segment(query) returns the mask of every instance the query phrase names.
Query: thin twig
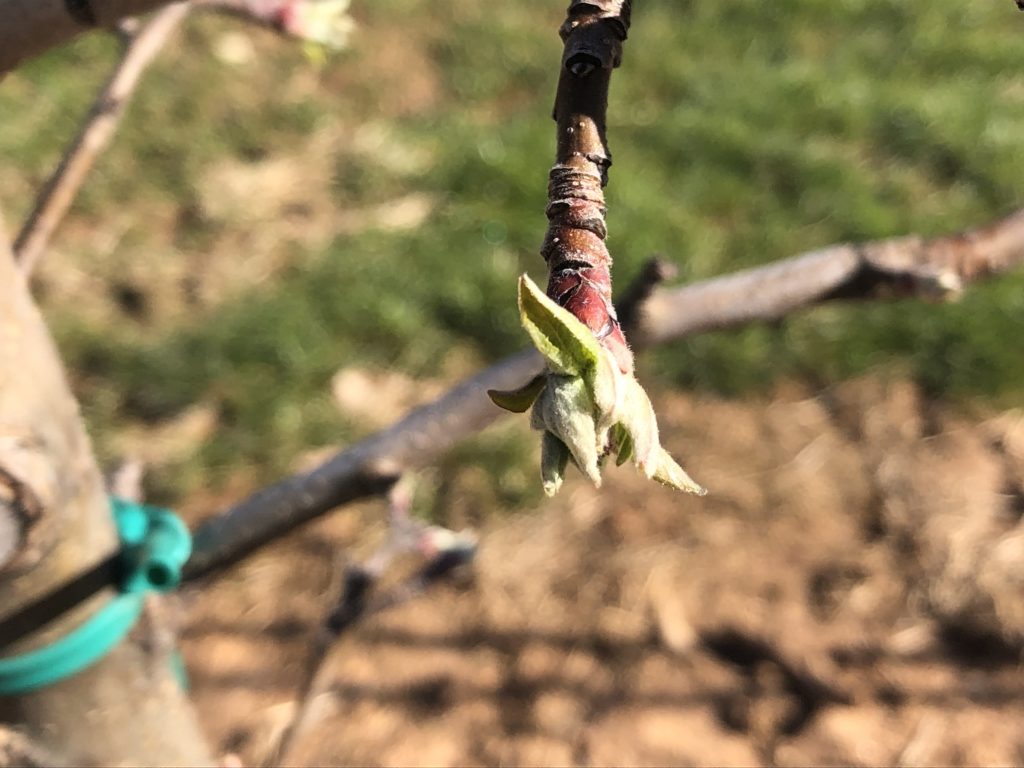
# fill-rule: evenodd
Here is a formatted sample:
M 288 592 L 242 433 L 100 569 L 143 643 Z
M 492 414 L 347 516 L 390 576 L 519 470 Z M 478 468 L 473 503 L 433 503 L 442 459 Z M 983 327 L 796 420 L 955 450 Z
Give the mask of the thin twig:
M 389 534 L 384 543 L 366 563 L 344 569 L 335 567 L 334 572 L 343 576 L 329 593 L 337 596 L 315 636 L 297 689 L 296 706 L 290 722 L 284 727 L 276 744 L 263 762 L 264 766 L 282 765 L 296 737 L 305 725 L 318 679 L 331 647 L 345 630 L 356 622 L 365 612 L 368 593 L 388 564 L 403 550 L 408 550 L 411 497 L 410 484 L 408 478 L 399 478 L 388 491 L 388 504 Z
M 153 674 L 157 675 L 171 663 L 176 650 L 180 609 L 175 595 L 147 594 L 145 600 L 142 627 L 143 631 L 139 633 L 142 647 L 150 657 Z M 144 487 L 145 463 L 136 458 L 123 459 L 107 479 L 108 493 L 112 496 L 138 503 L 144 502 Z
M 66 150 L 58 166 L 42 188 L 29 215 L 15 241 L 14 251 L 24 273 L 30 275 L 49 245 L 54 233 L 66 215 L 97 158 L 110 144 L 142 76 L 188 13 L 196 9 L 219 12 L 292 38 L 306 39 L 312 33 L 300 12 L 310 0 L 187 0 L 167 6 L 145 21 L 132 17 L 121 19 L 114 29 L 125 45 L 111 76 L 98 95 L 75 139 Z
M 122 460 L 109 475 L 107 479 L 108 492 L 112 496 L 140 503 L 144 500 L 143 485 L 145 473 L 145 462 L 135 457 L 130 457 Z
M 56 229 L 66 214 L 97 158 L 110 143 L 123 117 L 125 109 L 143 74 L 189 11 L 189 2 L 178 2 L 161 9 L 130 38 L 110 78 L 99 94 L 76 138 L 68 148 L 54 172 L 42 189 L 31 212 L 16 239 L 13 250 L 24 274 L 30 274 L 45 251 Z
M 742 272 L 676 288 L 657 288 L 639 306 L 634 345 L 642 347 L 690 337 L 709 331 L 776 319 L 829 300 L 935 295 L 937 291 L 952 291 L 977 279 L 1004 273 L 1024 264 L 1024 213 L 1023 209 L 984 228 L 930 240 L 907 237 L 856 245 L 839 245 Z M 514 388 L 538 373 L 543 365 L 539 354 L 528 348 L 472 376 L 434 402 L 418 407 L 391 427 L 348 448 L 309 473 L 293 476 L 262 490 L 200 526 L 196 533 L 194 555 L 185 568 L 185 579 L 195 579 L 238 561 L 260 546 L 341 505 L 386 492 L 401 473 L 430 464 L 462 440 L 486 427 L 504 413 L 487 398 L 485 390 Z
M 465 533 L 456 534 L 445 529 L 422 524 L 411 517 L 412 480 L 408 476 L 394 484 L 388 494 L 389 535 L 383 545 L 364 563 L 345 569 L 340 584 L 331 592 L 338 595 L 315 636 L 298 689 L 294 715 L 282 732 L 279 740 L 264 762 L 265 766 L 284 764 L 291 748 L 306 725 L 315 692 L 322 687 L 320 679 L 331 648 L 345 632 L 351 629 L 362 619 L 397 606 L 416 597 L 460 566 L 471 562 L 476 550 L 476 537 Z M 411 552 L 418 552 L 428 558 L 422 568 L 390 590 L 374 598 L 372 590 L 391 563 L 399 556 Z

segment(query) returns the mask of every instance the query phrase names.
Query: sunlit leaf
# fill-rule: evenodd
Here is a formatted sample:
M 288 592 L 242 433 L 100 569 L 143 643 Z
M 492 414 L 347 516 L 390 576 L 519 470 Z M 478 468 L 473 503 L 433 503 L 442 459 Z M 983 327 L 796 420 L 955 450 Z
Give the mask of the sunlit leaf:
M 550 299 L 525 273 L 519 280 L 519 304 L 521 321 L 531 338 L 535 346 L 545 359 L 553 372 L 564 375 L 584 375 L 590 379 L 601 354 L 599 342 L 585 325 L 569 312 Z
M 634 462 L 647 477 L 652 477 L 657 462 L 652 461 L 659 446 L 659 438 L 655 412 L 648 396 L 643 388 L 635 378 L 628 377 L 620 422 L 628 432 L 632 441 Z
M 487 391 L 488 396 L 498 406 L 513 413 L 524 413 L 529 409 L 545 386 L 545 378 L 544 374 L 539 374 L 522 386 L 513 390 L 500 390 L 492 389 Z
M 707 490 L 692 479 L 663 447 L 659 446 L 657 452 L 657 464 L 653 476 L 656 481 L 676 489 L 702 496 L 707 494 Z

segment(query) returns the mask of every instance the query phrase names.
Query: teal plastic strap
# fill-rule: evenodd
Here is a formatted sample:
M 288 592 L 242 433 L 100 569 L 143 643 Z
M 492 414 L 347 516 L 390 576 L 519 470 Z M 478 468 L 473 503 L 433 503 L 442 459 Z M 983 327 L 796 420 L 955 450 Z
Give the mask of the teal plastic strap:
M 134 625 L 142 609 L 146 591 L 167 592 L 180 584 L 181 569 L 191 553 L 191 540 L 187 527 L 173 512 L 112 497 L 111 503 L 121 542 L 121 577 L 118 586 L 121 594 L 111 600 L 82 624 L 63 637 L 46 646 L 17 656 L 0 658 L 0 695 L 14 695 L 45 687 L 78 673 L 102 658 L 119 643 Z

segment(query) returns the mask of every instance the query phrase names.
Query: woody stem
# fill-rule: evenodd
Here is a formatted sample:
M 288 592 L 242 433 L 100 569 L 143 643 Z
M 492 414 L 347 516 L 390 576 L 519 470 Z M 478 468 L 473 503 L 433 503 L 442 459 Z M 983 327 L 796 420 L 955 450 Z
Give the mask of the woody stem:
M 557 128 L 557 158 L 549 176 L 547 215 L 549 225 L 541 252 L 549 267 L 548 295 L 582 321 L 614 356 L 623 372 L 630 373 L 634 363 L 611 301 L 611 258 L 605 243 L 607 234 L 603 188 L 607 181 L 611 157 L 607 146 L 605 120 L 611 71 L 618 66 L 629 26 L 631 0 L 571 0 L 566 20 L 560 30 L 564 45 L 554 111 Z

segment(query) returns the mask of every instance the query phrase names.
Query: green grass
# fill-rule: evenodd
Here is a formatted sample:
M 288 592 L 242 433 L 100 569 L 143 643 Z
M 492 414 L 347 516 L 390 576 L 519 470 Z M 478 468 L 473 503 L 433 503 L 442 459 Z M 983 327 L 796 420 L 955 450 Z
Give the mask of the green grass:
M 77 230 L 99 225 L 112 209 L 132 214 L 112 253 L 83 253 L 78 269 L 89 272 L 95 259 L 200 258 L 232 224 L 190 216 L 205 168 L 225 157 L 251 164 L 289 152 L 316 132 L 336 127 L 346 139 L 323 163 L 332 170 L 331 204 L 354 211 L 419 191 L 437 202 L 421 228 L 372 230 L 334 237 L 324 249 L 291 244 L 287 268 L 261 285 L 196 312 L 185 306 L 157 324 L 131 316 L 99 319 L 76 305 L 46 304 L 97 443 L 126 420 L 160 422 L 196 400 L 215 402 L 223 426 L 187 465 L 167 470 L 156 484 L 172 500 L 241 466 L 279 474 L 306 447 L 358 436 L 329 403 L 329 377 L 342 364 L 385 366 L 416 375 L 442 375 L 449 350 L 470 348 L 481 360 L 494 360 L 526 343 L 514 310 L 514 284 L 518 272 L 544 273 L 537 250 L 543 231 L 546 174 L 554 151 L 550 109 L 559 50 L 556 30 L 565 3 L 355 2 L 362 33 L 352 48 L 315 72 L 294 45 L 253 32 L 260 57 L 239 71 L 210 55 L 229 21 L 192 19 L 183 42 L 161 58 L 132 107 L 115 148 L 103 158 L 72 214 Z M 615 160 L 608 189 L 610 240 L 620 286 L 655 252 L 676 260 L 686 280 L 702 279 L 833 243 L 909 233 L 940 234 L 986 222 L 1016 207 L 1024 165 L 1019 126 L 1024 124 L 1024 17 L 1008 3 L 800 0 L 772 3 L 649 0 L 637 6 L 623 66 L 613 79 L 608 131 Z M 765 390 L 780 378 L 804 378 L 824 384 L 882 366 L 898 366 L 939 397 L 1017 402 L 1024 391 L 1024 358 L 1014 340 L 1024 326 L 1024 274 L 971 288 L 959 305 L 911 303 L 826 306 L 769 326 L 709 335 L 651 353 L 643 368 L 667 384 L 736 395 Z M 21 193 L 43 178 L 114 56 L 111 42 L 95 35 L 32 62 L 0 87 L 0 205 L 17 215 L 29 204 Z M 395 143 L 428 159 L 406 166 L 389 155 L 347 151 L 348 139 L 369 122 L 386 124 Z M 465 456 L 467 461 L 509 463 L 508 451 L 490 449 Z M 514 482 L 494 498 L 513 506 L 527 498 Z M 175 223 L 170 233 L 148 225 L 158 214 Z M 239 273 L 246 269 L 246 253 L 236 253 Z

